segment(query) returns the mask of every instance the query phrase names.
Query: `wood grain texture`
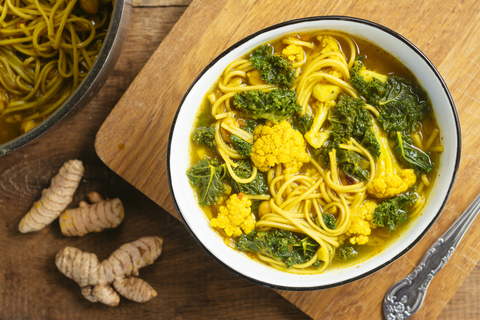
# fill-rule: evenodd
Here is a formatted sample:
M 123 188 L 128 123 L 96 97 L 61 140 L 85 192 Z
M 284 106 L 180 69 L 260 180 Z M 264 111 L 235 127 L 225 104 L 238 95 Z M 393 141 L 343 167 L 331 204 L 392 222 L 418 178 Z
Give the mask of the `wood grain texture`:
M 275 292 L 269 289 L 256 286 L 232 274 L 220 266 L 202 251 L 181 223 L 105 166 L 96 154 L 94 147 L 95 136 L 100 126 L 145 63 L 186 9 L 181 7 L 159 7 L 155 8 L 134 8 L 126 46 L 114 71 L 101 91 L 90 104 L 73 117 L 60 123 L 50 131 L 24 148 L 0 158 L 0 320 L 43 320 L 166 319 L 252 319 L 252 314 L 266 313 L 264 318 L 268 320 L 283 319 L 287 320 L 308 319 L 306 315 Z M 148 303 L 143 304 L 132 302 L 122 298 L 119 307 L 112 308 L 98 303 L 94 304 L 84 299 L 77 284 L 60 273 L 54 263 L 55 254 L 66 246 L 73 246 L 98 255 L 100 259 L 104 259 L 122 244 L 147 235 L 157 235 L 164 238 L 164 252 L 153 265 L 141 269 L 139 276 L 157 290 L 158 296 Z M 40 196 L 42 189 L 49 186 L 50 180 L 65 161 L 76 158 L 82 160 L 85 166 L 85 174 L 72 202 L 71 207 L 86 199 L 88 192 L 95 190 L 109 198 L 119 197 L 125 205 L 125 221 L 117 228 L 80 237 L 63 237 L 57 221 L 38 233 L 20 234 L 17 228 L 21 218 Z
M 175 219 L 105 166 L 96 154 L 93 144 L 98 129 L 138 73 L 186 9 L 183 7 L 134 8 L 127 42 L 116 68 L 101 91 L 92 102 L 74 117 L 62 122 L 43 136 L 27 146 L 0 159 L 0 320 L 33 319 L 212 319 L 308 319 L 309 317 L 272 290 L 254 285 L 228 272 L 204 253 L 179 221 Z M 56 270 L 53 259 L 56 252 L 68 245 L 97 253 L 100 258 L 105 258 L 120 245 L 145 235 L 158 235 L 165 238 L 164 252 L 155 264 L 142 269 L 140 275 L 160 293 L 158 297 L 146 304 L 133 303 L 123 299 L 117 309 L 88 302 L 80 294 L 79 287 Z M 17 232 L 18 223 L 65 160 L 78 158 L 85 162 L 86 173 L 72 203 L 74 207 L 93 189 L 106 196 L 121 198 L 125 204 L 126 218 L 119 228 L 79 238 L 67 238 L 62 236 L 57 222 L 38 233 L 22 235 Z M 480 266 L 477 265 L 437 319 L 480 319 Z M 475 110 L 478 106 L 479 96 L 474 93 L 479 85 L 470 79 L 477 73 L 468 59 L 464 61 L 470 68 L 457 70 L 461 75 L 466 69 L 465 80 L 471 81 L 463 84 L 460 78 L 455 81 L 471 97 L 462 102 L 469 112 L 461 114 L 462 124 L 471 117 L 473 122 L 477 117 Z M 460 184 L 475 186 L 476 178 L 475 166 L 478 155 L 464 146 L 464 158 L 471 158 L 462 168 Z M 455 193 L 450 201 L 456 202 L 454 215 L 458 215 L 478 190 L 464 193 L 462 189 Z M 471 141 L 463 141 L 472 149 L 477 142 L 477 129 L 471 123 L 467 139 L 475 138 Z M 439 294 L 444 287 L 431 285 L 428 294 Z M 451 285 L 458 286 L 462 280 L 456 278 L 445 283 L 445 287 Z M 468 250 L 479 250 L 475 243 L 469 242 Z M 433 319 L 437 312 L 416 319 Z M 462 259 L 477 259 L 465 250 L 466 254 Z M 461 7 L 476 8 L 470 3 L 460 3 Z M 451 217 L 440 229 L 444 228 L 455 218 Z M 396 278 L 409 272 L 399 270 Z M 462 49 L 457 47 L 456 51 L 463 58 Z M 468 170 L 473 170 L 473 177 L 469 176 Z M 474 226 L 470 238 L 478 228 Z M 464 195 L 466 200 L 458 201 Z M 358 308 L 354 302 L 351 308 Z M 367 305 L 369 300 L 362 299 Z
M 175 111 L 184 93 L 197 74 L 221 51 L 252 32 L 279 22 L 300 17 L 329 14 L 354 16 L 380 23 L 402 34 L 423 51 L 440 71 L 451 91 L 459 112 L 463 136 L 463 157 L 456 185 L 444 212 L 429 233 L 413 250 L 393 264 L 381 271 L 360 281 L 334 289 L 312 292 L 279 292 L 314 319 L 350 318 L 353 314 L 362 319 L 381 319 L 381 304 L 384 292 L 396 281 L 411 271 L 431 244 L 448 228 L 480 190 L 480 185 L 476 182 L 480 177 L 476 164 L 479 158 L 478 109 L 480 98 L 477 79 L 480 75 L 480 67 L 477 57 L 480 35 L 478 25 L 480 18 L 480 3 L 476 1 L 372 1 L 366 6 L 364 1 L 313 2 L 305 1 L 192 1 L 192 3 L 119 102 L 100 130 L 96 142 L 96 149 L 101 159 L 112 169 L 172 214 L 176 215 L 168 193 L 165 161 L 168 131 Z M 447 266 L 434 280 L 430 286 L 425 305 L 414 318 L 435 318 L 480 259 L 480 244 L 478 238 L 473 235 L 480 231 L 478 224 L 474 223 Z M 146 91 L 142 90 L 148 82 L 157 84 Z M 119 150 L 117 145 L 124 145 L 125 149 Z

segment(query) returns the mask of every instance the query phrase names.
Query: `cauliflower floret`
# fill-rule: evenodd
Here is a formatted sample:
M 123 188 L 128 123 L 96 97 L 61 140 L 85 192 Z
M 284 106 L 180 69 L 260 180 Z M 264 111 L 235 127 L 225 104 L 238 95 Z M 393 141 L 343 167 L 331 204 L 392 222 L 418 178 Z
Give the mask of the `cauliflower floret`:
M 375 209 L 377 205 L 374 201 L 368 200 L 359 208 L 353 211 L 352 214 L 351 224 L 346 234 L 349 238 L 349 242 L 352 244 L 362 245 L 368 242 L 368 237 L 371 233 L 371 229 L 376 227 L 371 222 L 373 218 L 373 214 Z
M 242 233 L 242 229 L 245 234 L 251 233 L 255 228 L 255 222 L 254 217 L 251 211 L 251 206 L 252 202 L 242 193 L 231 195 L 229 199 L 226 201 L 225 206 L 220 206 L 219 210 L 220 212 L 217 217 L 212 219 L 210 223 L 212 227 L 217 227 L 223 229 L 228 236 L 240 236 Z
M 317 37 L 317 39 L 321 42 L 322 48 L 321 52 L 324 53 L 332 52 L 336 52 L 341 53 L 341 51 L 337 41 L 333 36 L 326 35 L 322 35 Z
M 339 53 L 343 55 L 341 51 L 338 43 L 336 39 L 332 36 L 326 35 L 322 35 L 324 36 L 318 36 L 317 38 L 320 42 L 322 46 L 321 54 L 333 52 Z M 335 68 L 331 68 L 331 70 L 326 71 L 333 76 L 338 78 L 342 78 L 343 77 L 341 72 L 340 72 Z M 331 56 L 330 59 L 333 59 L 341 61 L 341 58 L 340 58 L 336 56 Z
M 398 172 L 398 174 L 392 172 L 386 173 L 376 178 L 370 183 L 368 184 L 367 189 L 368 193 L 378 198 L 390 198 L 405 192 L 416 182 L 416 176 L 413 169 L 406 169 Z
M 294 45 L 292 44 L 293 45 L 288 45 L 282 52 L 282 56 L 287 59 L 291 62 L 299 62 L 303 60 L 304 58 L 304 54 L 303 50 L 301 46 Z
M 377 160 L 377 173 L 375 178 L 367 186 L 367 192 L 377 198 L 390 198 L 405 192 L 416 182 L 416 176 L 413 169 L 401 169 L 396 162 L 395 157 L 391 152 L 388 146 L 388 141 L 385 135 L 381 133 L 381 131 L 376 122 L 373 122 L 372 128 L 379 143 L 380 149 L 380 155 Z
M 254 138 L 254 142 L 251 153 L 251 159 L 256 167 L 261 171 L 265 172 L 271 167 L 277 164 L 283 164 L 285 174 L 292 174 L 297 172 L 303 164 L 310 162 L 310 157 L 306 150 L 306 143 L 301 133 L 293 129 L 290 124 L 286 120 L 278 124 L 268 121 L 265 125 L 261 125 L 256 127 L 253 133 Z

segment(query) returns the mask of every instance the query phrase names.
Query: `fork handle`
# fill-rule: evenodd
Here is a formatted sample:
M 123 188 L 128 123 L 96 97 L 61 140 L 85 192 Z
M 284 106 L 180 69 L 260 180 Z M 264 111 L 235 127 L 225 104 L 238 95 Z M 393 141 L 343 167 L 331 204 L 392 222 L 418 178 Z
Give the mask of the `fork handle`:
M 413 314 L 419 310 L 425 298 L 427 289 L 431 281 L 434 277 L 445 265 L 451 256 L 467 230 L 477 215 L 480 209 L 480 194 L 475 199 L 466 210 L 452 226 L 431 246 L 415 269 L 406 277 L 395 284 L 388 290 L 383 302 L 383 309 L 384 315 L 387 320 L 404 320 L 410 318 Z

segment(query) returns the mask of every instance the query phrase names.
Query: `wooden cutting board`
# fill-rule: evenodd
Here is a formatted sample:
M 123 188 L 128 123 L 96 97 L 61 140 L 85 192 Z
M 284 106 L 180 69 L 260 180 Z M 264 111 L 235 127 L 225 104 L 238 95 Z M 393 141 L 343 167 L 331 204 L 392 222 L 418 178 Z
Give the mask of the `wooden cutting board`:
M 383 0 L 359 1 L 264 0 L 260 1 L 234 0 L 227 1 L 211 0 L 194 0 L 181 18 L 150 59 L 113 110 L 97 134 L 95 147 L 100 158 L 113 170 L 173 215 L 177 217 L 169 192 L 166 170 L 166 155 L 168 134 L 176 110 L 186 90 L 204 67 L 225 49 L 247 35 L 276 23 L 302 17 L 326 15 L 348 15 L 377 22 L 402 34 L 425 53 L 441 73 L 450 89 L 459 113 L 463 137 L 462 161 L 456 184 L 443 214 L 419 244 L 403 257 L 382 270 L 362 280 L 333 289 L 307 292 L 278 292 L 314 319 L 328 319 L 340 317 L 347 319 L 380 319 L 382 302 L 385 292 L 392 284 L 412 271 L 430 245 L 449 227 L 480 191 L 480 171 L 476 167 L 480 157 L 480 137 L 478 124 L 480 117 L 480 40 L 480 1 L 429 0 L 421 2 L 412 0 L 387 1 Z M 431 283 L 424 305 L 415 318 L 420 319 L 436 317 L 462 282 L 480 259 L 480 241 L 474 235 L 480 232 L 480 225 L 474 222 L 447 265 Z

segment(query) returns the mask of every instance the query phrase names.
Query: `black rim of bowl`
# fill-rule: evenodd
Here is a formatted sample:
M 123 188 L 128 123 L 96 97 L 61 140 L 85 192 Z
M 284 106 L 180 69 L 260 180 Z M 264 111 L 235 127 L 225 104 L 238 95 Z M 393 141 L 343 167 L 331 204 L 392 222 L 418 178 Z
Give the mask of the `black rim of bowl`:
M 118 31 L 122 26 L 121 22 L 129 12 L 125 9 L 128 4 L 127 0 L 117 0 L 116 4 L 112 12 L 109 28 L 99 55 L 85 78 L 68 99 L 41 123 L 31 130 L 15 138 L 0 145 L 0 157 L 16 150 L 28 144 L 45 133 L 63 119 L 76 107 L 84 107 L 93 97 L 103 84 L 106 79 L 100 79 L 99 73 L 100 73 L 112 54 L 111 50 L 114 46 Z M 97 91 L 89 96 L 85 95 L 90 88 L 98 85 Z
M 335 287 L 350 283 L 364 278 L 382 269 L 395 261 L 401 257 L 414 247 L 423 237 L 437 220 L 443 210 L 452 190 L 459 168 L 461 152 L 461 131 L 460 124 L 456 108 L 452 97 L 445 82 L 438 71 L 425 54 L 404 37 L 392 30 L 379 24 L 363 19 L 346 16 L 317 16 L 286 21 L 263 29 L 244 38 L 228 48 L 224 51 L 205 67 L 188 89 L 181 101 L 174 118 L 170 131 L 167 148 L 167 169 L 170 192 L 176 209 L 181 219 L 186 227 L 197 242 L 212 258 L 225 268 L 238 276 L 256 284 L 279 290 L 296 291 L 308 291 L 326 289 Z M 442 203 L 438 211 L 432 220 L 422 233 L 407 247 L 388 261 L 360 275 L 344 281 L 326 285 L 307 287 L 294 287 L 275 285 L 251 278 L 235 270 L 223 262 L 207 249 L 197 237 L 186 221 L 178 205 L 172 185 L 172 180 L 170 167 L 172 139 L 178 116 L 186 98 L 194 86 L 205 73 L 224 56 L 239 46 L 263 33 L 286 26 L 303 22 L 328 21 L 348 21 L 367 25 L 379 29 L 400 40 L 420 56 L 433 72 L 440 82 L 445 93 L 448 98 L 452 113 L 454 117 L 457 134 L 457 153 L 453 175 L 445 198 Z

